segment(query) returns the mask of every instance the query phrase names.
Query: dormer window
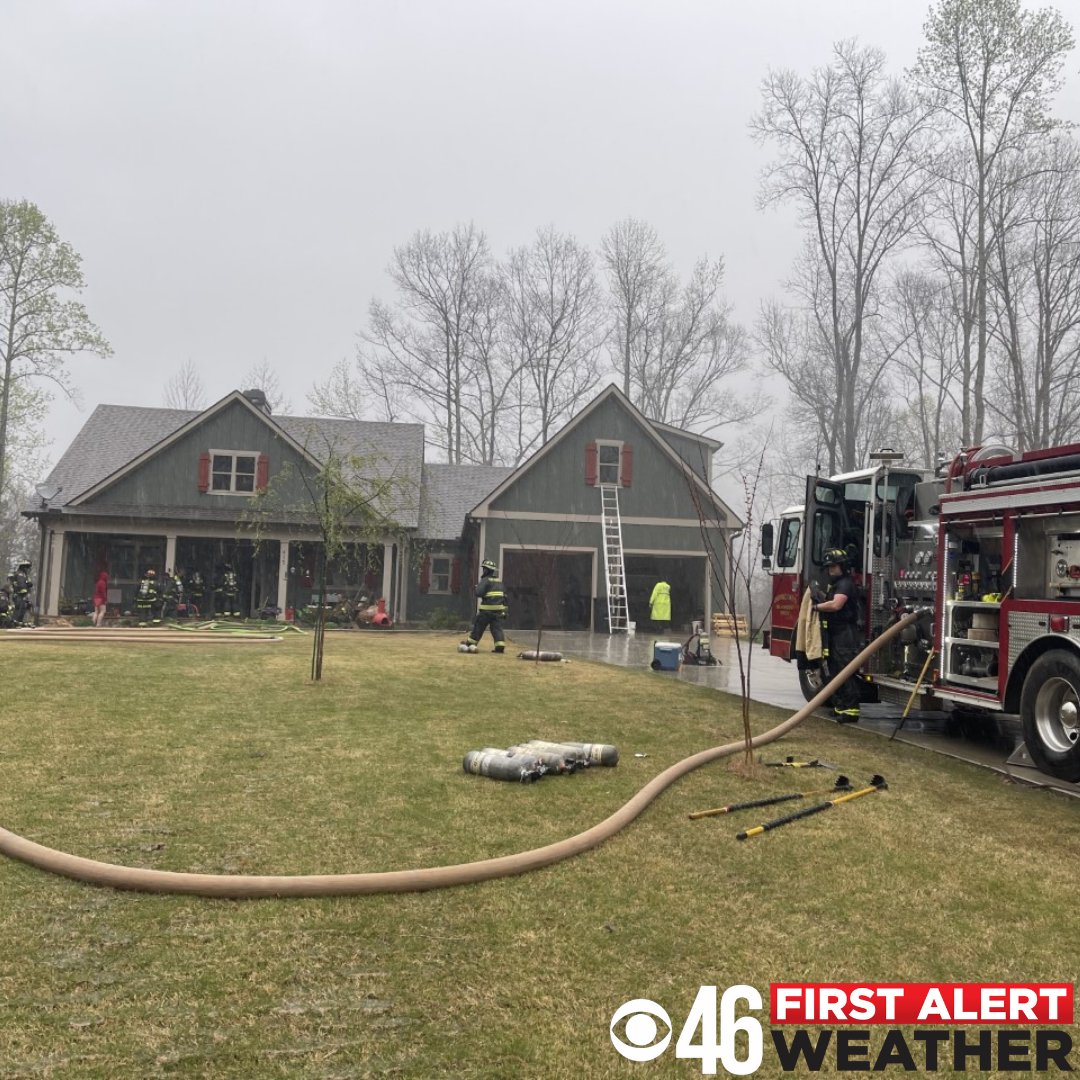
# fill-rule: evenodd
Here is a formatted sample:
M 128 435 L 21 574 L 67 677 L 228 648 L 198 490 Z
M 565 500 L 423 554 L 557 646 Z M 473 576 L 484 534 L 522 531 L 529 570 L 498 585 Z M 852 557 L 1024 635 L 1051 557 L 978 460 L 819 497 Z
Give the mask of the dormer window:
M 221 493 L 253 493 L 255 489 L 256 455 L 242 452 L 211 451 L 212 468 L 211 477 L 211 491 Z
M 199 491 L 222 495 L 230 494 L 252 495 L 265 489 L 268 476 L 267 455 L 252 451 L 213 449 L 199 456 Z

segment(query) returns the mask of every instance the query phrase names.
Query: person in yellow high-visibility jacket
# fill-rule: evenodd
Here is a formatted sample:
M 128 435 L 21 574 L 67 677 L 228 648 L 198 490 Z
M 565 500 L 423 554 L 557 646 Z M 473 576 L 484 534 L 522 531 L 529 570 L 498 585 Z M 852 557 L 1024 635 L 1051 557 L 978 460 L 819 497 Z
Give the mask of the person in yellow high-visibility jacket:
M 660 632 L 667 630 L 671 620 L 671 586 L 665 581 L 661 580 L 656 583 L 652 591 L 650 599 L 650 617 L 655 631 Z

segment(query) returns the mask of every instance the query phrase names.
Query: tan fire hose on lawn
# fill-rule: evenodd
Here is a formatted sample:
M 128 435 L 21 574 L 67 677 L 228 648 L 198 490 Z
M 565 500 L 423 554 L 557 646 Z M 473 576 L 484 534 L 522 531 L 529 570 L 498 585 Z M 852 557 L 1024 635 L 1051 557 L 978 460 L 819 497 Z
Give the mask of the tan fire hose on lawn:
M 650 803 L 677 780 L 701 766 L 743 751 L 746 743 L 742 740 L 699 752 L 665 769 L 608 818 L 582 833 L 536 849 L 470 863 L 396 871 L 342 874 L 270 876 L 201 874 L 126 867 L 76 856 L 43 846 L 0 828 L 0 852 L 47 871 L 92 884 L 128 890 L 227 898 L 315 897 L 424 891 L 516 875 L 556 863 L 596 847 L 635 820 Z M 922 611 L 905 616 L 875 639 L 811 700 L 784 722 L 751 740 L 754 749 L 777 740 L 795 728 L 831 695 L 832 688 L 857 671 L 862 662 L 923 615 Z

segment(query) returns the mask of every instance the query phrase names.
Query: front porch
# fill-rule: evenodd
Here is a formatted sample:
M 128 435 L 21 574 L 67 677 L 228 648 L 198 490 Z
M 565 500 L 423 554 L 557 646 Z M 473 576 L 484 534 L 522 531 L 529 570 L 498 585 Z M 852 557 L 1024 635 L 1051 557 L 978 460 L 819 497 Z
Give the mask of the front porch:
M 316 540 L 275 537 L 254 538 L 225 535 L 107 531 L 92 528 L 52 530 L 43 538 L 36 606 L 41 616 L 54 617 L 88 609 L 99 572 L 109 573 L 108 617 L 120 616 L 132 612 L 139 581 L 147 569 L 154 568 L 160 580 L 168 570 L 187 582 L 201 576 L 204 595 L 193 598 L 200 616 L 214 616 L 214 587 L 228 566 L 239 578 L 241 618 L 277 609 L 276 618 L 319 602 L 334 603 L 341 599 L 386 598 L 388 612 L 394 613 L 400 591 L 400 546 L 390 541 L 379 544 L 352 544 L 326 567 L 326 597 L 319 596 L 318 571 L 322 544 Z

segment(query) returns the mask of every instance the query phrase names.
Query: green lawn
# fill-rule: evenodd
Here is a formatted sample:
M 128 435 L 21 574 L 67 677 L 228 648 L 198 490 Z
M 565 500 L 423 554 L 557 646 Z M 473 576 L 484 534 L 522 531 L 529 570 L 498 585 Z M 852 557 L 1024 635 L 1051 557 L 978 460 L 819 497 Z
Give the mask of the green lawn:
M 667 1054 L 648 1066 L 622 1060 L 610 1045 L 608 1019 L 625 999 L 659 1000 L 679 1026 L 700 985 L 781 981 L 1072 981 L 1080 959 L 1075 909 L 1080 804 L 944 758 L 815 719 L 764 753 L 773 759 L 789 753 L 835 761 L 856 781 L 882 772 L 891 789 L 740 844 L 733 834 L 773 813 L 688 821 L 688 811 L 833 781 L 824 770 L 748 769 L 731 760 L 708 765 L 678 782 L 625 831 L 591 853 L 521 877 L 420 894 L 312 900 L 226 901 L 117 892 L 83 885 L 0 858 L 0 1077 L 698 1077 L 698 1065 Z M 534 665 L 506 656 L 457 654 L 455 634 L 329 634 L 323 682 L 308 682 L 310 638 L 294 635 L 272 645 L 0 645 L 6 701 L 0 721 L 0 825 L 44 844 L 113 863 L 214 873 L 342 873 L 464 862 L 550 843 L 603 820 L 659 771 L 692 753 L 738 737 L 739 701 L 653 673 L 583 663 Z M 619 766 L 518 786 L 463 774 L 465 751 L 533 737 L 612 742 L 623 752 Z M 762 732 L 786 717 L 782 710 L 754 706 L 755 729 Z

